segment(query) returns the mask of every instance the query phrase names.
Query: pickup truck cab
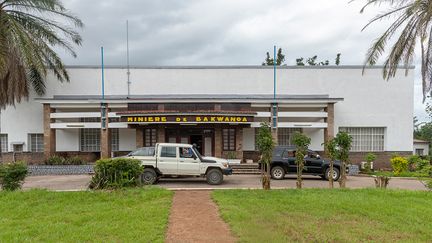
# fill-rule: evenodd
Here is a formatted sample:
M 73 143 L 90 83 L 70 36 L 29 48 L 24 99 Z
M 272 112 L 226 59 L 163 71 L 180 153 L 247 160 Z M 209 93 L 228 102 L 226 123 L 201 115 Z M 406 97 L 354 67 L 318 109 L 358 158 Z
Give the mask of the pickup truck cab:
M 290 173 L 295 174 L 297 170 L 297 165 L 295 161 L 296 146 L 276 146 L 273 152 L 273 156 L 270 165 L 271 170 L 270 173 L 272 178 L 279 180 L 284 179 L 285 175 Z M 304 169 L 302 173 L 304 174 L 321 176 L 324 179 L 328 180 L 330 177 L 330 161 L 322 159 L 318 153 L 312 150 L 308 150 L 304 160 Z M 333 180 L 336 181 L 340 178 L 341 163 L 338 161 L 334 161 L 333 175 Z
M 153 184 L 158 181 L 158 179 L 164 176 L 201 176 L 206 178 L 208 184 L 215 185 L 221 184 L 223 181 L 223 175 L 228 175 L 232 174 L 232 169 L 229 165 L 227 160 L 219 158 L 202 156 L 193 145 L 188 144 L 168 143 L 159 143 L 152 147 L 144 147 L 132 152 L 127 155 L 129 158 L 141 160 L 144 167 L 144 171 L 141 177 L 141 181 L 145 184 Z

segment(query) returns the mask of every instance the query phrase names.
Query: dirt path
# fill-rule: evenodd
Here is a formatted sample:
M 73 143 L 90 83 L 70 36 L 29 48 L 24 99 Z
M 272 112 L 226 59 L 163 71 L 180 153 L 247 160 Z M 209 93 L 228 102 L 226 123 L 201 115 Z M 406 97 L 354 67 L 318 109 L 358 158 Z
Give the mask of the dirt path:
M 173 203 L 170 216 L 166 242 L 235 242 L 236 240 L 232 234 L 227 224 L 221 219 L 217 206 L 210 197 L 211 191 L 176 191 L 173 199 Z

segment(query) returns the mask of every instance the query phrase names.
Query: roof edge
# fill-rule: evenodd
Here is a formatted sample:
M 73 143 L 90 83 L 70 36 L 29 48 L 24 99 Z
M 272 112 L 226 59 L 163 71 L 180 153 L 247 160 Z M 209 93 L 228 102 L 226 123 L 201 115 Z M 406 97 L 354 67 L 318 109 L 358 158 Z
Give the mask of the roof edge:
M 251 65 L 176 65 L 168 66 L 150 65 L 133 65 L 128 68 L 133 69 L 273 69 L 273 66 Z M 277 66 L 277 69 L 381 69 L 385 67 L 382 65 L 367 66 L 361 65 L 345 65 L 311 66 L 302 66 L 289 65 L 285 66 Z M 66 65 L 66 69 L 97 69 L 101 68 L 100 65 Z M 104 68 L 107 69 L 125 69 L 128 67 L 125 65 L 105 65 Z M 415 69 L 414 65 L 407 66 L 409 67 L 399 65 L 397 69 Z

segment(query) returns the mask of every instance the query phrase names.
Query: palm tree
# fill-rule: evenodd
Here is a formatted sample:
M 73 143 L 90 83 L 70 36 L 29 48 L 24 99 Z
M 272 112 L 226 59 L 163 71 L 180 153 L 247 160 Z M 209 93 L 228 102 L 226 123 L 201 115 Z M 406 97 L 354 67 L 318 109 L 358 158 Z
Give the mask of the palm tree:
M 80 45 L 82 41 L 81 36 L 76 32 L 72 26 L 79 28 L 83 27 L 82 21 L 70 13 L 65 8 L 59 0 L 0 0 L 0 107 L 4 107 L 7 105 L 13 105 L 23 99 L 28 97 L 31 87 L 39 95 L 43 95 L 46 89 L 45 78 L 50 70 L 60 82 L 69 81 L 69 76 L 62 61 L 53 49 L 55 47 L 59 47 L 64 49 L 73 56 L 77 56 L 73 49 L 73 44 Z
M 388 79 L 395 76 L 399 65 L 403 65 L 406 73 L 413 60 L 416 44 L 420 43 L 421 51 L 421 55 L 422 63 L 421 68 L 423 92 L 423 102 L 430 91 L 431 93 L 432 77 L 432 68 L 431 64 L 432 60 L 432 34 L 431 30 L 432 26 L 432 0 L 367 0 L 367 2 L 360 11 L 362 14 L 368 6 L 375 5 L 387 4 L 389 7 L 388 11 L 378 15 L 370 20 L 368 24 L 361 30 L 363 30 L 372 24 L 378 21 L 390 18 L 395 18 L 394 22 L 388 27 L 382 35 L 373 42 L 367 53 L 365 65 L 375 65 L 380 56 L 384 54 L 388 42 L 393 39 L 395 34 L 399 35 L 391 48 L 390 52 L 384 63 L 383 74 L 383 78 Z

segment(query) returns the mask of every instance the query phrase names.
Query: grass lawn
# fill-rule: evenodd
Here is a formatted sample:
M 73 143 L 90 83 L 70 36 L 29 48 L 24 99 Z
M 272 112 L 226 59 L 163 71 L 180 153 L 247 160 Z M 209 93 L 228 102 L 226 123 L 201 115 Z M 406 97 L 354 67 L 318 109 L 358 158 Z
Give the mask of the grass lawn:
M 14 192 L 0 192 L 0 242 L 108 242 L 163 242 L 167 227 L 169 210 L 171 205 L 172 192 L 156 188 L 136 189 L 115 191 L 53 192 L 42 190 L 37 190 Z
M 427 192 L 392 190 L 382 190 L 372 189 L 352 190 L 300 189 L 266 191 L 258 190 L 221 190 L 213 192 L 213 198 L 219 206 L 223 218 L 231 227 L 235 235 L 239 237 L 240 242 L 356 242 L 362 241 L 385 242 L 398 241 L 421 242 L 429 242 L 432 238 L 432 192 Z

